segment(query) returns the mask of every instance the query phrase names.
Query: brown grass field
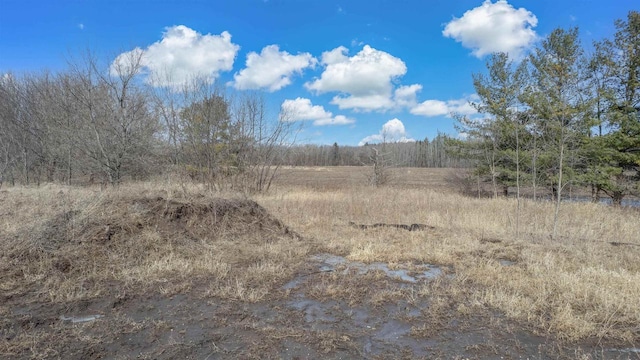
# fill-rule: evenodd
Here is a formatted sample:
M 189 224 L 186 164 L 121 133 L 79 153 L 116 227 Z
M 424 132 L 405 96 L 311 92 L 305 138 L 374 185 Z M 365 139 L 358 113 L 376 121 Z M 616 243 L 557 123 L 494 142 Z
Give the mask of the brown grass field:
M 3 188 L 0 198 L 0 358 L 239 359 L 350 359 L 440 358 L 475 359 L 634 359 L 640 356 L 640 223 L 638 210 L 587 203 L 564 203 L 560 211 L 559 236 L 551 240 L 553 208 L 550 202 L 523 200 L 518 217 L 515 199 L 471 198 L 458 194 L 459 188 L 452 169 L 395 169 L 390 185 L 377 188 L 365 184 L 370 168 L 284 168 L 269 193 L 247 197 L 241 194 L 208 192 L 203 186 L 172 177 L 106 189 L 55 185 Z M 391 226 L 361 228 L 349 224 L 428 224 L 417 232 Z

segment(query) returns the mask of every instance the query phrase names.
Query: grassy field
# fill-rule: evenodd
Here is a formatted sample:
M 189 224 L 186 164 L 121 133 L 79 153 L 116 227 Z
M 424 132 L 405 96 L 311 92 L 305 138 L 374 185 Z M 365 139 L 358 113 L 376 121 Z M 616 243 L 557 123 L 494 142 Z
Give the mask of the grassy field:
M 396 169 L 390 186 L 375 188 L 366 185 L 367 168 L 285 168 L 269 193 L 248 198 L 242 195 L 211 193 L 199 185 L 172 180 L 127 184 L 116 189 L 78 188 L 51 184 L 35 188 L 13 187 L 0 191 L 0 333 L 0 358 L 85 358 L 89 357 L 196 358 L 484 358 L 488 357 L 569 358 L 634 358 L 640 353 L 640 224 L 638 211 L 587 203 L 564 203 L 560 211 L 559 236 L 552 240 L 553 204 L 524 200 L 517 216 L 515 199 L 478 199 L 460 195 L 451 169 Z M 389 226 L 360 228 L 349 224 L 424 224 L 430 227 L 416 232 Z M 370 264 L 409 274 L 412 280 L 391 277 L 383 271 L 361 271 Z M 104 315 L 100 320 L 67 324 L 68 315 Z M 327 270 L 317 255 L 341 257 L 344 261 Z M 438 276 L 414 281 L 425 267 L 438 268 Z

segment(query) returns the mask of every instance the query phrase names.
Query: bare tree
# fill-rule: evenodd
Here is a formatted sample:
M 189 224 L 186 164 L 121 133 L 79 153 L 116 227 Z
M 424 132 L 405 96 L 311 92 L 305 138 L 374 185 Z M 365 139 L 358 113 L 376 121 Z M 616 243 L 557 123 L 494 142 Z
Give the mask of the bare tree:
M 236 104 L 235 115 L 235 122 L 237 131 L 235 151 L 238 155 L 244 186 L 247 190 L 259 192 L 268 191 L 282 163 L 285 154 L 295 142 L 299 127 L 295 122 L 289 121 L 290 114 L 282 113 L 277 117 L 269 116 L 263 96 L 253 93 L 242 96 Z
M 125 173 L 132 175 L 141 170 L 144 156 L 152 147 L 152 141 L 157 129 L 157 121 L 151 116 L 147 91 L 135 81 L 141 69 L 142 53 L 133 51 L 117 58 L 108 69 L 103 70 L 94 56 L 88 52 L 83 61 L 71 64 L 71 74 L 74 78 L 73 85 L 69 90 L 77 102 L 83 128 L 76 140 L 83 153 L 93 160 L 108 182 L 114 185 L 119 183 Z
M 385 148 L 383 145 L 382 152 L 375 147 L 372 147 L 372 153 L 370 156 L 370 160 L 373 166 L 373 172 L 370 174 L 369 181 L 370 184 L 376 187 L 382 186 L 388 184 L 391 179 L 391 169 L 392 167 L 390 162 L 388 159 L 388 154 L 384 152 Z

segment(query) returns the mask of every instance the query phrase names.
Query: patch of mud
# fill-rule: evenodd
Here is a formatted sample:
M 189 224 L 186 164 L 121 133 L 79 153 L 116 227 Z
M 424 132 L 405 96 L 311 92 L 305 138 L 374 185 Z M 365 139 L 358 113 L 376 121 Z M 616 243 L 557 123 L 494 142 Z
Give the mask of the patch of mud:
M 311 325 L 311 328 L 315 330 L 325 330 L 331 327 L 331 324 L 338 322 L 338 318 L 332 314 L 337 310 L 340 310 L 338 303 L 333 301 L 325 302 L 321 302 L 305 298 L 293 300 L 287 303 L 288 306 L 293 309 L 299 311 L 303 314 L 305 322 Z
M 0 357 L 9 359 L 44 358 L 82 359 L 91 358 L 144 358 L 163 359 L 184 358 L 205 359 L 252 358 L 269 359 L 432 359 L 437 358 L 504 359 L 632 359 L 637 358 L 638 349 L 634 347 L 601 347 L 595 343 L 564 344 L 553 338 L 536 335 L 496 314 L 482 312 L 466 315 L 449 310 L 435 317 L 431 310 L 432 300 L 429 296 L 392 300 L 378 306 L 362 303 L 351 305 L 346 301 L 330 299 L 321 300 L 309 298 L 306 286 L 293 287 L 286 298 L 269 302 L 249 303 L 202 298 L 206 283 L 185 293 L 169 297 L 157 294 L 117 297 L 54 305 L 26 304 L 0 318 Z M 60 322 L 59 314 L 78 314 L 75 319 L 81 319 L 83 314 L 104 314 L 103 318 L 85 322 Z M 305 275 L 306 284 L 311 285 L 327 274 L 318 272 Z M 409 282 L 406 286 L 420 286 Z

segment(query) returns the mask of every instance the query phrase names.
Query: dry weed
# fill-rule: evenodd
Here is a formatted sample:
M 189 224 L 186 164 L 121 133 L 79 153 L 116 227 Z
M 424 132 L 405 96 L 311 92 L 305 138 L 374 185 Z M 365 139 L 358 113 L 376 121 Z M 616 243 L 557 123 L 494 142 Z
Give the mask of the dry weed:
M 560 215 L 560 235 L 555 241 L 548 238 L 553 226 L 552 203 L 523 200 L 518 230 L 515 199 L 476 199 L 440 191 L 393 187 L 378 189 L 362 186 L 348 187 L 326 191 L 304 187 L 289 187 L 259 198 L 260 202 L 279 218 L 302 233 L 315 239 L 332 253 L 343 255 L 352 261 L 399 263 L 426 263 L 452 267 L 455 277 L 447 291 L 448 295 L 460 300 L 456 312 L 464 314 L 483 306 L 500 311 L 515 320 L 527 322 L 544 332 L 549 331 L 569 341 L 592 337 L 616 339 L 633 343 L 640 339 L 640 263 L 637 259 L 640 255 L 640 225 L 637 212 L 588 203 L 563 203 Z M 385 228 L 361 230 L 348 226 L 349 221 L 360 223 L 422 223 L 435 226 L 435 230 L 410 232 Z M 346 291 L 336 289 L 340 283 L 334 281 L 324 286 L 326 294 L 331 289 L 340 299 Z M 442 289 L 423 289 L 424 296 L 442 293 Z M 614 246 L 611 242 L 635 244 Z

